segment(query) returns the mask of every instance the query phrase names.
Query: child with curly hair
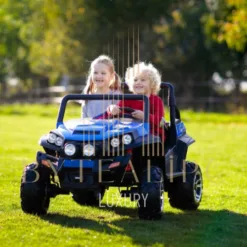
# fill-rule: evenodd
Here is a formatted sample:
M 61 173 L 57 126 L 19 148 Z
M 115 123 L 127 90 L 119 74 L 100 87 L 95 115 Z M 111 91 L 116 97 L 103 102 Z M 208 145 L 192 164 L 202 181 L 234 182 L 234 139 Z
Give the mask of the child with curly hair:
M 128 68 L 126 72 L 125 79 L 130 89 L 134 94 L 143 95 L 147 96 L 149 99 L 149 112 L 150 132 L 155 135 L 159 135 L 164 141 L 164 129 L 160 127 L 160 123 L 164 115 L 164 107 L 161 98 L 157 95 L 159 91 L 161 82 L 161 76 L 157 69 L 150 63 L 148 64 L 143 62 L 136 64 L 132 67 Z M 135 109 L 135 111 L 131 113 L 132 117 L 139 120 L 144 120 L 144 114 L 143 110 L 144 104 L 143 100 L 122 100 L 117 104 L 111 105 L 107 108 L 108 114 L 117 115 L 121 113 L 120 107 L 129 107 Z

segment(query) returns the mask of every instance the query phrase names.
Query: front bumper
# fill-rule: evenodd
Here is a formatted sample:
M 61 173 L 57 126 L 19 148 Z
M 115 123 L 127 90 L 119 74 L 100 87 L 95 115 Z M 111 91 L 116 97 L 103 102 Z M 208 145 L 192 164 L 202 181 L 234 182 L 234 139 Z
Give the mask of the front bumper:
M 139 180 L 135 178 L 138 178 L 133 174 L 136 173 L 135 168 L 132 170 L 126 169 L 129 163 L 131 158 L 131 153 L 124 156 L 118 156 L 105 159 L 93 160 L 77 159 L 73 160 L 58 158 L 38 151 L 37 156 L 37 160 L 38 164 L 47 166 L 52 170 L 53 174 L 59 178 L 60 187 L 67 190 L 80 189 L 95 189 L 99 188 L 103 186 L 130 186 L 138 184 Z

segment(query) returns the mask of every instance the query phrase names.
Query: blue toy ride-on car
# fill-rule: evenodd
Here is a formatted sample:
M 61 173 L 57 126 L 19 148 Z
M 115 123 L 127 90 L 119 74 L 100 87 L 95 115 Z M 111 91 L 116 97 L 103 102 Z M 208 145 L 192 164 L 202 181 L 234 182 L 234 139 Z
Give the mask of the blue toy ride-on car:
M 203 186 L 202 174 L 199 166 L 194 163 L 186 161 L 188 146 L 195 141 L 186 132 L 185 126 L 180 117 L 180 113 L 175 104 L 174 87 L 169 83 L 161 83 L 161 89 L 168 88 L 168 99 L 170 114 L 170 122 L 161 121 L 166 139 L 164 143 L 161 138 L 150 133 L 149 118 L 149 102 L 147 96 L 137 95 L 67 95 L 62 100 L 57 120 L 56 128 L 40 138 L 40 143 L 45 152 L 37 152 L 36 162 L 25 167 L 21 182 L 20 194 L 22 210 L 27 213 L 36 214 L 46 214 L 50 203 L 50 199 L 60 194 L 72 194 L 73 200 L 82 205 L 98 206 L 107 188 L 114 187 L 119 187 L 121 196 L 137 201 L 139 219 L 161 219 L 164 202 L 164 192 L 168 192 L 169 202 L 172 207 L 187 210 L 196 210 L 201 202 Z M 132 118 L 130 113 L 134 109 L 126 108 L 121 109 L 124 113 L 116 117 L 100 118 L 82 118 L 75 120 L 63 121 L 67 102 L 73 100 L 106 100 L 144 100 L 144 122 Z

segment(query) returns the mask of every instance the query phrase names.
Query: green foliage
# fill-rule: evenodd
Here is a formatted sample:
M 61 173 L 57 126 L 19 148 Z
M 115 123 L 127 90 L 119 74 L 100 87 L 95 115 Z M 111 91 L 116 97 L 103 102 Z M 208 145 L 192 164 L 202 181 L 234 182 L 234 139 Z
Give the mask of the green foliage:
M 238 51 L 245 51 L 247 44 L 247 6 L 246 1 L 243 0 L 235 2 L 231 0 L 227 0 L 227 4 L 229 8 L 233 9 L 230 15 L 226 17 L 227 21 L 227 22 L 222 23 L 220 29 L 220 33 L 218 37 L 219 42 L 220 41 L 226 41 L 226 42 L 230 48 L 235 49 Z
M 28 21 L 22 28 L 21 37 L 24 42 L 30 46 L 30 53 L 28 58 L 32 71 L 38 74 L 44 75 L 55 81 L 61 74 L 79 74 L 82 69 L 83 47 L 78 40 L 73 39 L 71 32 L 71 24 L 75 18 L 79 15 L 83 17 L 83 10 L 76 8 L 79 6 L 74 6 L 72 1 L 33 1 L 30 6 L 32 11 Z
M 246 49 L 247 43 L 247 5 L 245 0 L 236 0 L 238 1 L 230 0 L 218 0 L 219 4 L 217 8 L 215 9 L 215 13 L 207 15 L 206 27 L 205 32 L 213 39 L 220 43 L 225 42 L 229 48 L 243 53 Z
M 0 61 L 0 82 L 8 74 L 14 76 L 18 76 L 21 78 L 25 77 L 25 73 L 30 73 L 27 62 L 26 58 L 27 48 L 20 38 L 19 35 L 20 30 L 23 23 L 25 21 L 26 9 L 24 8 L 26 1 L 3 0 L 1 1 L 0 20 L 0 55 L 2 59 Z
M 179 82 L 204 81 L 209 79 L 214 71 L 224 72 L 228 70 L 235 70 L 237 77 L 241 75 L 244 68 L 244 54 L 247 34 L 246 17 L 247 10 L 243 0 L 236 2 L 232 0 L 218 0 L 218 4 L 214 10 L 208 8 L 208 0 L 191 1 L 154 0 L 138 1 L 126 0 L 86 0 L 69 1 L 63 0 L 59 1 L 51 0 L 1 0 L 0 23 L 0 82 L 7 76 L 16 76 L 25 81 L 30 78 L 34 81 L 44 76 L 54 83 L 62 75 L 81 76 L 87 72 L 90 61 L 103 52 L 108 53 L 125 69 L 127 65 L 121 61 L 127 61 L 127 49 L 121 54 L 122 60 L 116 57 L 113 50 L 115 41 L 125 41 L 125 49 L 129 34 L 131 43 L 133 38 L 133 27 L 139 27 L 140 33 L 140 59 L 154 62 L 165 75 L 164 79 Z M 120 49 L 124 50 L 121 43 Z
M 202 25 L 199 20 L 202 15 L 207 11 L 204 1 L 191 1 L 187 2 L 185 1 L 170 8 L 170 16 L 161 19 L 154 27 L 155 33 L 158 33 L 158 39 L 155 38 L 156 42 L 153 46 L 158 48 L 155 51 L 155 59 L 156 63 L 160 64 L 161 68 L 165 71 L 164 75 L 172 75 L 172 79 L 177 81 L 182 79 L 183 81 L 192 80 L 198 80 L 198 78 L 205 80 L 213 71 L 212 65 L 209 54 L 204 42 L 204 36 L 202 30 Z M 193 69 L 197 66 L 197 70 Z M 179 71 L 179 73 L 175 72 Z

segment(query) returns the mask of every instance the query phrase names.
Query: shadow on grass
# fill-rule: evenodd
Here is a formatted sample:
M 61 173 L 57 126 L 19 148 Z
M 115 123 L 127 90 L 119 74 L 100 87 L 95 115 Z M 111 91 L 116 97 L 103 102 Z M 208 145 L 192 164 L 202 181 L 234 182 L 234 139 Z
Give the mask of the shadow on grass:
M 101 209 L 105 211 L 112 211 L 121 216 L 129 216 L 130 218 L 119 219 L 110 221 L 109 219 L 96 220 L 88 219 L 85 217 L 76 217 L 64 215 L 57 213 L 51 213 L 40 218 L 51 223 L 73 228 L 78 228 L 92 230 L 111 235 L 116 234 L 124 235 L 130 237 L 135 244 L 149 246 L 155 244 L 159 244 L 162 246 L 214 246 L 247 246 L 247 238 L 245 233 L 247 225 L 247 216 L 226 210 L 214 211 L 208 210 L 188 211 L 176 213 L 164 213 L 162 219 L 158 221 L 149 221 L 139 220 L 137 216 L 136 208 L 132 208 L 116 207 L 117 208 L 105 209 Z

